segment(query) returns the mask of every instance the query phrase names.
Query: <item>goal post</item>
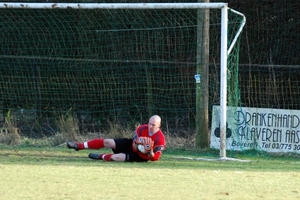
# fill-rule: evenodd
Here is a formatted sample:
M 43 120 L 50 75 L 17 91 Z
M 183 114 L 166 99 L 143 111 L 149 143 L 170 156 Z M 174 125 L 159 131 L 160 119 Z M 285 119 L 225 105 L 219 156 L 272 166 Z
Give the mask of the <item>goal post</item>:
M 222 21 L 221 42 L 221 71 L 220 98 L 220 155 L 221 159 L 226 159 L 227 155 L 226 154 L 226 140 L 227 118 L 227 101 L 228 103 L 227 96 L 227 74 L 228 66 L 227 68 L 228 60 L 228 56 L 231 52 L 239 37 L 246 22 L 246 19 L 244 15 L 236 10 L 230 9 L 230 11 L 240 16 L 241 16 L 242 20 L 240 25 L 237 29 L 235 34 L 230 44 L 227 47 L 228 41 L 228 9 L 222 9 Z M 238 60 L 235 64 L 238 69 Z M 236 107 L 238 106 L 235 102 L 234 105 L 230 105 Z M 225 46 L 226 50 L 222 48 L 224 48 Z
M 187 10 L 210 9 L 217 9 L 221 10 L 221 14 L 220 36 L 220 45 L 218 51 L 220 53 L 217 57 L 221 59 L 219 61 L 220 65 L 220 135 L 220 157 L 226 157 L 226 123 L 227 115 L 226 111 L 227 105 L 227 73 L 228 55 L 233 47 L 231 44 L 228 50 L 228 11 L 229 9 L 227 3 L 26 3 L 0 2 L 0 9 L 34 9 L 65 10 L 79 9 L 83 10 L 88 9 L 111 10 L 177 10 Z M 88 61 L 103 62 L 98 59 L 86 58 L 76 58 L 72 58 L 73 62 L 83 59 L 87 59 Z M 57 56 L 57 58 L 51 58 L 49 59 L 66 60 L 71 59 Z M 13 58 L 19 55 L 0 55 L 2 57 Z M 30 58 L 35 56 L 27 56 L 22 54 L 19 58 Z M 182 23 L 190 27 L 187 20 L 182 20 Z M 150 75 L 147 78 L 148 82 L 154 78 Z M 47 59 L 47 56 L 37 56 L 41 59 Z M 242 29 L 241 27 L 235 37 L 238 37 Z M 109 34 L 114 34 L 117 30 L 112 30 Z M 33 83 L 35 88 L 38 88 L 37 83 Z M 145 57 L 143 63 L 147 62 L 147 58 Z M 149 87 L 154 83 L 150 83 L 146 86 Z M 235 39 L 233 39 L 232 43 L 234 46 Z M 38 19 L 41 20 L 46 19 L 44 18 L 46 17 Z M 162 59 L 161 63 L 166 62 Z M 21 38 L 26 36 L 17 36 Z M 44 95 L 40 95 L 39 99 Z M 141 48 L 136 45 L 136 48 Z M 237 13 L 242 15 L 241 13 L 235 12 Z M 17 46 L 14 43 L 13 46 Z M 125 63 L 130 61 L 127 60 Z M 154 29 L 158 27 L 153 27 Z M 53 48 L 53 46 L 48 48 Z M 89 34 L 89 32 L 85 37 Z

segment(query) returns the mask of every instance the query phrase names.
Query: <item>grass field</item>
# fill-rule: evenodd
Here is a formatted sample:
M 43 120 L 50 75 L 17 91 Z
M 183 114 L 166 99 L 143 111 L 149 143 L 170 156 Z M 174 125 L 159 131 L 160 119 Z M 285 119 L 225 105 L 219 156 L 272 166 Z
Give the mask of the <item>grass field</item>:
M 96 161 L 87 158 L 88 153 L 93 151 L 86 150 L 78 152 L 64 148 L 9 147 L 0 145 L 0 199 L 82 199 L 86 200 L 93 199 L 110 199 L 114 200 L 125 199 L 139 200 L 144 199 L 210 199 L 300 199 L 300 159 L 295 157 L 274 157 L 263 155 L 235 154 L 234 157 L 250 162 L 193 160 L 185 159 L 178 159 L 178 157 L 205 158 L 218 158 L 218 152 L 209 150 L 196 153 L 182 150 L 169 150 L 165 152 L 161 160 L 157 162 L 139 163 L 123 163 Z

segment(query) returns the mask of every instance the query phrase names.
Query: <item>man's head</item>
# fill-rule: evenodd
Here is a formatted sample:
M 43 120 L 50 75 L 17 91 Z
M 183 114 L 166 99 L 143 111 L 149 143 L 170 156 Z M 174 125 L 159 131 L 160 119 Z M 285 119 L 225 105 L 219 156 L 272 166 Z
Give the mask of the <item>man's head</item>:
M 149 134 L 151 135 L 155 133 L 160 130 L 161 122 L 161 118 L 157 115 L 153 115 L 149 120 L 148 126 L 149 128 Z

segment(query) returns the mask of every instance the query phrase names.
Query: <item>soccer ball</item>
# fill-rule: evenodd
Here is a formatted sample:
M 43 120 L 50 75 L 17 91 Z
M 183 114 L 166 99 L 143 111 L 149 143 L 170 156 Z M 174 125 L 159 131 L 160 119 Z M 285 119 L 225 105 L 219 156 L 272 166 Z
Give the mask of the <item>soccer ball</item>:
M 139 143 L 137 147 L 138 149 L 141 153 L 146 154 L 147 153 L 144 147 L 144 145 L 140 144 Z

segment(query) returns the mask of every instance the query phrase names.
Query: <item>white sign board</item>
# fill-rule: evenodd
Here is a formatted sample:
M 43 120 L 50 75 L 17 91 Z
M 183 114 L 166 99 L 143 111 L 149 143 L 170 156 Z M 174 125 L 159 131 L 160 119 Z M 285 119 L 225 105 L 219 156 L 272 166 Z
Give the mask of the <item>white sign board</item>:
M 271 152 L 287 152 L 300 153 L 300 110 L 268 109 L 264 108 L 232 107 L 227 107 L 227 117 L 226 140 L 226 150 L 246 150 L 253 149 Z M 211 148 L 220 149 L 220 106 L 214 106 L 212 116 L 211 142 L 210 146 Z

